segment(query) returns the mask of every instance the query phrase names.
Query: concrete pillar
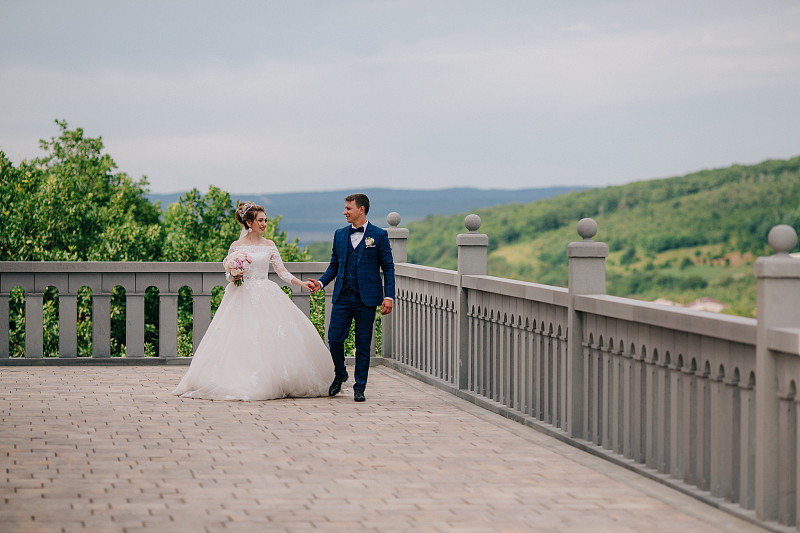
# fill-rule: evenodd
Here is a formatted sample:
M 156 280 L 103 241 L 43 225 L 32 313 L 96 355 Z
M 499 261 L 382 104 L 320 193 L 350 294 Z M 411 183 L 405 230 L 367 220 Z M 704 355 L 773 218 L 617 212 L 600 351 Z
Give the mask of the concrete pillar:
M 768 348 L 767 338 L 771 328 L 782 327 L 798 327 L 800 323 L 800 307 L 797 303 L 800 299 L 800 261 L 788 255 L 797 243 L 797 232 L 789 225 L 777 225 L 769 232 L 768 241 L 777 254 L 770 257 L 760 257 L 755 264 L 755 274 L 758 280 L 755 403 L 756 407 L 755 472 L 755 507 L 758 518 L 764 520 L 777 520 L 779 496 L 779 412 L 778 381 L 775 358 Z
M 160 292 L 159 295 L 159 357 L 170 358 L 178 357 L 178 293 Z
M 193 354 L 197 349 L 211 322 L 211 293 L 207 294 L 193 294 Z
M 605 260 L 608 255 L 608 245 L 592 240 L 597 231 L 597 223 L 588 217 L 578 221 L 578 234 L 582 237 L 581 241 L 570 243 L 567 248 L 569 267 L 568 279 L 569 287 L 568 333 L 567 384 L 568 388 L 567 399 L 567 407 L 568 419 L 566 423 L 569 436 L 577 438 L 585 438 L 585 423 L 583 377 L 584 365 L 582 320 L 574 305 L 575 295 L 606 294 L 606 286 Z
M 4 327 L 0 327 L 0 358 L 8 358 L 10 354 L 9 343 L 10 345 L 10 332 L 8 327 L 10 316 L 10 293 L 6 292 L 2 292 L 0 295 L 0 325 L 7 325 Z
M 391 212 L 387 217 L 387 222 L 390 227 L 385 229 L 388 232 L 394 263 L 407 263 L 407 243 L 410 231 L 406 228 L 401 228 L 397 227 L 402 219 L 397 212 Z M 392 313 L 381 317 L 381 323 L 382 341 L 381 348 L 382 356 L 391 358 L 395 355 L 393 349 L 395 343 L 396 331 L 396 327 L 399 323 L 397 317 L 399 311 L 398 306 L 398 300 L 396 297 L 393 307 Z
M 144 357 L 145 319 L 145 293 L 126 292 L 126 357 Z
M 43 358 L 43 293 L 30 292 L 25 294 L 25 358 Z
M 392 250 L 394 263 L 403 263 L 407 262 L 407 243 L 409 236 L 409 230 L 406 228 L 401 228 L 397 227 L 401 221 L 401 216 L 395 212 L 391 212 L 387 217 L 387 222 L 390 227 L 386 229 L 388 233 Z
M 93 330 L 92 347 L 92 357 L 111 357 L 110 345 L 111 325 L 111 294 L 101 294 L 99 288 L 92 296 L 92 326 Z
M 467 290 L 462 287 L 462 277 L 469 275 L 487 275 L 488 235 L 476 233 L 482 223 L 479 215 L 471 214 L 465 218 L 464 224 L 469 233 L 457 235 L 458 259 L 458 276 L 457 299 L 458 321 L 458 353 L 457 384 L 459 389 L 468 389 L 469 355 L 469 315 Z
M 77 295 L 73 294 L 63 294 L 59 293 L 59 349 L 58 356 L 62 358 L 72 358 L 77 357 Z

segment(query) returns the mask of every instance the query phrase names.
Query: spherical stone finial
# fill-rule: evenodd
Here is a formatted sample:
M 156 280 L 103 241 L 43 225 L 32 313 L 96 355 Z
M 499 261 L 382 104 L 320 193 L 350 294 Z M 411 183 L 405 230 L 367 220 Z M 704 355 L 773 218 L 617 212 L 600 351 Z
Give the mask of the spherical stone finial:
M 577 229 L 578 234 L 585 240 L 590 240 L 596 235 L 597 231 L 597 225 L 596 221 L 590 218 L 583 218 L 578 222 Z
M 481 224 L 481 218 L 475 214 L 471 214 L 466 216 L 464 221 L 464 225 L 469 232 L 476 232 L 480 228 Z
M 782 255 L 788 254 L 793 249 L 797 243 L 798 239 L 796 231 L 792 226 L 785 224 L 781 224 L 773 227 L 768 234 L 768 242 L 775 252 Z
M 387 215 L 387 223 L 392 227 L 397 227 L 399 224 L 401 220 L 401 216 L 396 212 L 392 212 Z

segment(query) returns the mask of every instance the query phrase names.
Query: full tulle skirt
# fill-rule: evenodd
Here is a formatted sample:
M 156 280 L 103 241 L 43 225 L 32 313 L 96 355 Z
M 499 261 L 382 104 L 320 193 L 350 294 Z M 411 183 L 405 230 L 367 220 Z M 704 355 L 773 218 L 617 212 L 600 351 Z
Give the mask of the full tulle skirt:
M 313 324 L 294 304 L 278 285 L 271 280 L 250 280 L 238 287 L 231 283 L 227 286 L 222 300 L 205 335 L 196 350 L 189 368 L 173 393 L 182 397 L 218 400 L 264 400 L 288 397 L 310 397 L 325 396 L 334 374 L 330 353 Z

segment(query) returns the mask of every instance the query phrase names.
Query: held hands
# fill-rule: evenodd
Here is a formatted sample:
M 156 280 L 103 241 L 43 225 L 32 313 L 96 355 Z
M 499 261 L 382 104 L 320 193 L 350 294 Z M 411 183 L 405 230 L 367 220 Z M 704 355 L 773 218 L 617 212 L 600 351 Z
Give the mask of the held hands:
M 306 289 L 310 292 L 314 293 L 317 289 L 315 282 L 312 280 L 307 280 L 305 281 L 301 281 L 300 285 Z

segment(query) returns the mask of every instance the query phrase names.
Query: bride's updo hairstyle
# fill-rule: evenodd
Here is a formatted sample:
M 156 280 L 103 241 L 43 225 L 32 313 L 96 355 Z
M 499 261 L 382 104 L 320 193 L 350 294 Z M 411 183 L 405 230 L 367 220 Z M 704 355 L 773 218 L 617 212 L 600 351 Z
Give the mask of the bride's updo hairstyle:
M 257 205 L 251 202 L 240 202 L 236 209 L 235 216 L 236 220 L 243 226 L 245 230 L 249 228 L 248 222 L 252 223 L 259 212 L 265 213 L 265 210 L 263 206 Z

